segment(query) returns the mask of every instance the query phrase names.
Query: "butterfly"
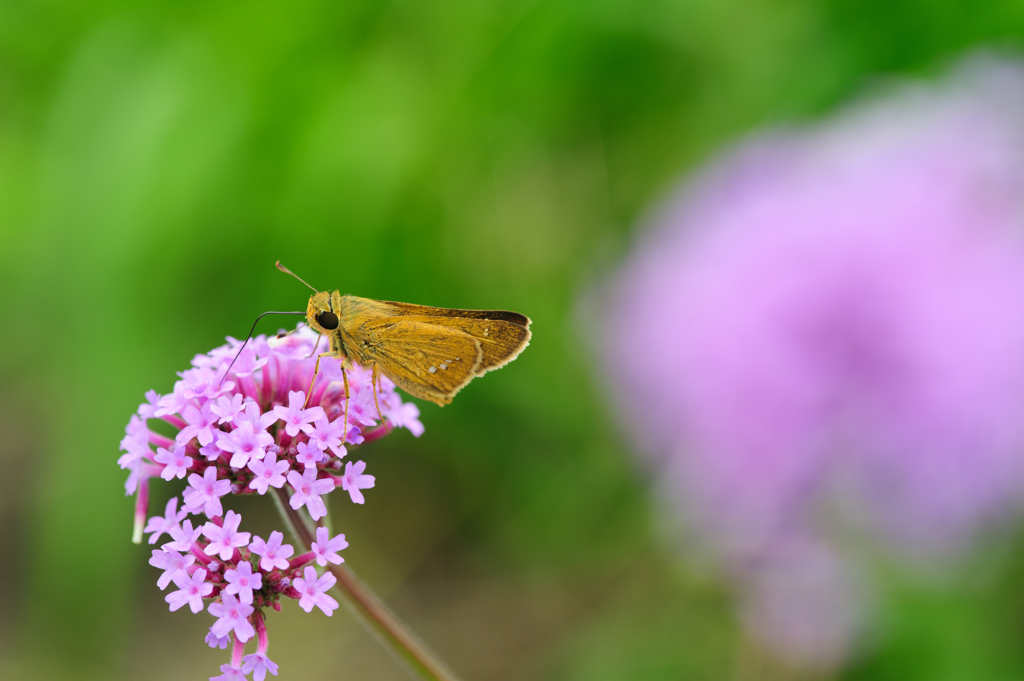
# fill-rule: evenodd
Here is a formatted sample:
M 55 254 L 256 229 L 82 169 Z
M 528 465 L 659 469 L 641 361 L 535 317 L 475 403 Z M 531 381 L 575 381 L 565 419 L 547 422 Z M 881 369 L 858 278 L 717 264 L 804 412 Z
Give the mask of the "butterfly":
M 455 395 L 474 378 L 501 367 L 515 359 L 530 342 L 530 318 L 512 311 L 453 309 L 363 298 L 334 291 L 318 291 L 314 289 L 305 312 L 307 326 L 330 340 L 330 350 L 318 355 L 311 387 L 316 378 L 320 359 L 335 358 L 341 359 L 347 394 L 347 377 L 343 370 L 353 363 L 372 369 L 371 385 L 379 385 L 379 375 L 385 376 L 409 395 L 443 405 L 450 403 Z M 278 269 L 308 284 L 278 262 Z

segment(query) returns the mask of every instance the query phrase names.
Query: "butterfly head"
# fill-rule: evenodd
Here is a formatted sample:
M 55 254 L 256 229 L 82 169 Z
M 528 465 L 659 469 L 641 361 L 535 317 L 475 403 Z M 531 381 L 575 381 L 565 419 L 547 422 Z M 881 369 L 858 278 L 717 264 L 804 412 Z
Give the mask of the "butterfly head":
M 283 265 L 278 261 L 274 264 L 279 270 L 293 277 L 314 291 L 314 293 L 310 298 L 307 308 L 306 315 L 308 326 L 321 334 L 328 334 L 337 329 L 340 323 L 338 315 L 340 311 L 340 297 L 338 292 L 318 291 Z
M 312 295 L 309 300 L 306 315 L 308 325 L 314 330 L 322 334 L 329 335 L 338 328 L 340 322 L 339 318 L 340 308 L 335 303 L 340 301 L 337 292 L 322 291 Z

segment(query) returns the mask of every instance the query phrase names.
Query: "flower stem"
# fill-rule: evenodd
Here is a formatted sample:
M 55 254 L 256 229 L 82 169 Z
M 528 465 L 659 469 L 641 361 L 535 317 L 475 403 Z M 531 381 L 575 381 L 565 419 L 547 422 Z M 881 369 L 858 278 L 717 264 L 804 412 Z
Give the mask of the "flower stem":
M 237 669 L 242 666 L 242 660 L 244 653 L 245 644 L 239 640 L 236 636 L 232 636 L 233 641 L 232 648 L 231 666 Z
M 426 646 L 356 575 L 344 562 L 341 566 L 331 564 L 328 568 L 337 580 L 337 586 L 349 611 L 412 671 L 424 679 L 431 681 L 459 681 L 457 677 Z M 274 499 L 283 518 L 301 547 L 309 547 L 315 540 L 315 527 L 309 518 L 290 507 L 286 490 L 275 489 Z
M 143 532 L 148 513 L 149 501 L 148 478 L 143 473 L 138 481 L 132 539 L 132 543 L 141 544 L 143 536 Z

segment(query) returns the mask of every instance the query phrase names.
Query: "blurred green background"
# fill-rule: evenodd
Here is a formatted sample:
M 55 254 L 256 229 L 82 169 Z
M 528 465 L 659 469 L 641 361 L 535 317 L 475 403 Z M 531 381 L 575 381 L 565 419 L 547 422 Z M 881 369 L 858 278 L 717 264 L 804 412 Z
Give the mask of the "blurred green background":
M 1024 33 L 1024 2 L 833 0 L 532 0 L 159 2 L 0 0 L 0 466 L 0 679 L 181 679 L 213 676 L 227 655 L 202 643 L 209 617 L 167 612 L 146 547 L 130 544 L 132 505 L 115 462 L 124 425 L 148 388 L 165 393 L 192 356 L 244 332 L 262 310 L 304 308 L 308 290 L 272 268 L 278 258 L 314 285 L 364 296 L 454 307 L 515 309 L 534 319 L 534 341 L 518 362 L 468 387 L 449 408 L 421 404 L 426 433 L 419 441 L 402 431 L 361 451 L 378 480 L 364 507 L 335 504 L 334 523 L 350 540 L 347 561 L 466 679 L 731 679 L 788 677 L 742 641 L 727 592 L 667 542 L 646 482 L 616 430 L 581 331 L 578 297 L 628 249 L 630 232 L 687 171 L 756 127 L 817 117 L 892 75 L 929 76 L 971 48 L 1015 49 Z M 1002 545 L 975 559 L 959 581 L 889 587 L 878 637 L 840 678 L 979 681 L 1024 678 L 1024 549 Z M 270 619 L 271 649 L 283 679 L 393 679 L 404 674 L 342 610 L 330 619 L 289 605 Z M 247 511 L 263 528 L 277 525 L 272 508 L 254 504 Z M 173 487 L 155 484 L 154 511 Z

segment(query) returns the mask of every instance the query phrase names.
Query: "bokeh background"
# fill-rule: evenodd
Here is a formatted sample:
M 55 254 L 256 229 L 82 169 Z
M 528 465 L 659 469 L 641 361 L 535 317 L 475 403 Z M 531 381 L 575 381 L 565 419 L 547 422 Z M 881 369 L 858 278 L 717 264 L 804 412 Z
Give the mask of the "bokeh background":
M 883 80 L 933 77 L 970 49 L 1015 51 L 1024 37 L 1024 4 L 1006 1 L 756 0 L 276 2 L 130 2 L 0 1 L 0 512 L 0 678 L 174 679 L 212 676 L 225 656 L 202 643 L 207 620 L 183 611 L 168 613 L 145 547 L 130 544 L 132 506 L 115 463 L 125 423 L 148 389 L 166 392 L 194 354 L 241 335 L 262 310 L 304 308 L 308 290 L 272 268 L 278 258 L 314 285 L 369 297 L 457 307 L 514 309 L 534 319 L 532 345 L 514 364 L 471 385 L 446 409 L 422 405 L 423 438 L 400 432 L 363 450 L 378 481 L 365 506 L 338 508 L 333 521 L 351 542 L 345 558 L 465 679 L 727 679 L 799 677 L 744 638 L 727 585 L 666 537 L 662 510 L 617 426 L 600 364 L 589 350 L 580 297 L 624 256 L 643 217 L 691 171 L 730 143 L 764 126 L 818 119 Z M 846 679 L 996 680 L 1024 677 L 1024 534 L 1011 532 L 972 555 L 956 579 L 893 580 L 884 587 L 877 637 L 834 676 Z M 268 621 L 281 678 L 401 679 L 403 672 L 342 610 L 330 619 L 289 607 Z

